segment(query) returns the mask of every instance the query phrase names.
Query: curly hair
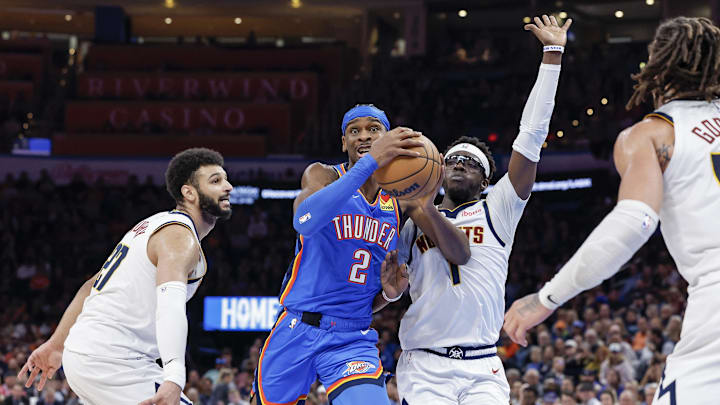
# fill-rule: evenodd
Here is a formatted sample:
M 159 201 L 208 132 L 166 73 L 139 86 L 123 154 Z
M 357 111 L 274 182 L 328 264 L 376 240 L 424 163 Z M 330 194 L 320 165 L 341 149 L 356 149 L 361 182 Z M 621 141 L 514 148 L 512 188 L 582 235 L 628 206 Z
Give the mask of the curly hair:
M 708 101 L 720 96 L 720 29 L 707 18 L 677 17 L 664 22 L 658 27 L 653 40 L 648 47 L 649 59 L 645 67 L 638 73 L 631 76 L 638 83 L 633 87 L 634 92 L 626 106 L 628 110 L 644 102 L 649 94 L 656 100 L 663 95 L 668 101 L 674 99 L 704 99 Z
M 171 160 L 165 173 L 166 189 L 175 201 L 180 205 L 183 201 L 183 196 L 181 191 L 182 185 L 191 184 L 197 187 L 197 182 L 195 176 L 196 171 L 202 166 L 213 165 L 224 166 L 224 160 L 221 154 L 213 150 L 205 148 L 190 148 L 175 155 Z
M 489 180 L 491 180 L 496 170 L 496 165 L 493 157 L 488 146 L 484 142 L 480 141 L 476 138 L 471 137 L 467 136 L 462 136 L 457 139 L 446 148 L 444 155 L 453 147 L 461 143 L 467 143 L 475 146 L 481 150 L 485 154 L 488 159 L 490 166 L 490 173 L 485 177 Z

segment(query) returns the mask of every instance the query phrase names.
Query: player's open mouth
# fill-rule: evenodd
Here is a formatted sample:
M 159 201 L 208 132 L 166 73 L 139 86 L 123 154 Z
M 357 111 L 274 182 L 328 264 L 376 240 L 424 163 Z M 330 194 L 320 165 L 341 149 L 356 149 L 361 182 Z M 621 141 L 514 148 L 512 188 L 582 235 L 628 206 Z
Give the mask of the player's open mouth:
M 450 180 L 455 181 L 464 181 L 465 179 L 465 177 L 461 175 L 452 175 L 451 177 L 450 175 Z
M 363 155 L 369 152 L 371 147 L 370 145 L 366 145 L 364 146 L 360 146 L 357 150 L 358 155 Z
M 227 205 L 230 205 L 229 198 L 230 197 L 223 197 L 219 199 L 219 203 L 227 203 Z

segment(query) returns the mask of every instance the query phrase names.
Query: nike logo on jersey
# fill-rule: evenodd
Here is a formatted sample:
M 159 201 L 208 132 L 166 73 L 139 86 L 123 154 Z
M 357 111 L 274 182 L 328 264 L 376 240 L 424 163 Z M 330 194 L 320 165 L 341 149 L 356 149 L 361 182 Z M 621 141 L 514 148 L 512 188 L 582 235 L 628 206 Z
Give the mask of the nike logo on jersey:
M 499 369 L 493 369 L 491 370 L 494 375 L 498 373 L 499 371 Z
M 552 295 L 548 295 L 547 297 L 548 301 L 549 301 L 554 304 L 556 305 L 560 305 L 559 303 L 555 301 L 552 297 Z
M 363 335 L 367 335 L 367 333 L 369 333 L 371 329 L 366 329 L 368 330 L 364 330 L 360 332 Z

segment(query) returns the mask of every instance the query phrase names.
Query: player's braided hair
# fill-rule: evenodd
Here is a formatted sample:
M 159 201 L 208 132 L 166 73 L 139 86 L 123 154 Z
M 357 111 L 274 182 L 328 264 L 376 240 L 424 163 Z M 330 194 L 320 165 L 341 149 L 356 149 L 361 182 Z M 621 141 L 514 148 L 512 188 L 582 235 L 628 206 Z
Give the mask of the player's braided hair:
M 181 190 L 182 186 L 186 184 L 192 184 L 197 187 L 195 176 L 196 170 L 203 166 L 210 165 L 224 166 L 224 160 L 221 154 L 213 150 L 205 148 L 192 148 L 183 151 L 174 156 L 170 162 L 165 173 L 166 184 L 166 188 L 169 193 L 178 204 L 183 203 L 183 196 Z
M 704 99 L 709 101 L 720 96 L 720 29 L 707 18 L 676 17 L 663 23 L 658 27 L 653 40 L 648 48 L 650 58 L 645 67 L 631 77 L 638 82 L 634 87 L 634 92 L 626 106 L 628 110 L 645 101 L 649 93 L 656 99 L 662 95 L 666 101 L 674 99 Z
M 467 136 L 462 136 L 449 145 L 444 153 L 446 155 L 449 150 L 456 145 L 463 143 L 467 143 L 473 145 L 477 147 L 485 154 L 488 159 L 490 166 L 490 172 L 486 179 L 491 180 L 496 170 L 496 165 L 488 146 L 484 142 L 480 141 L 476 138 L 471 137 Z

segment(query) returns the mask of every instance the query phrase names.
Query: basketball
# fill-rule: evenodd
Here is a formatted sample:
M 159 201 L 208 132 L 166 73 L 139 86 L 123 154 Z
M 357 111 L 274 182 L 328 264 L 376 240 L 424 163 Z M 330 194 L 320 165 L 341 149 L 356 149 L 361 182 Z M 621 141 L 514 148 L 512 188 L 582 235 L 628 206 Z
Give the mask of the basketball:
M 420 153 L 419 157 L 398 156 L 388 164 L 375 171 L 375 177 L 381 188 L 394 197 L 401 200 L 411 200 L 422 196 L 432 191 L 440 177 L 441 156 L 434 144 L 426 137 L 422 135 L 418 139 L 425 145 L 409 149 Z

